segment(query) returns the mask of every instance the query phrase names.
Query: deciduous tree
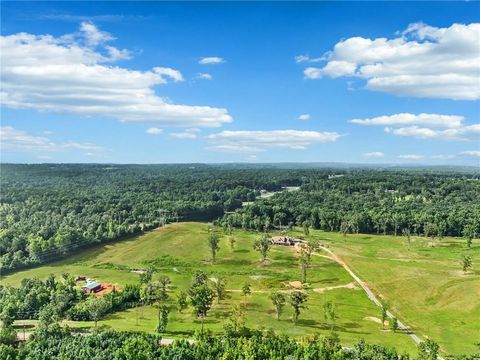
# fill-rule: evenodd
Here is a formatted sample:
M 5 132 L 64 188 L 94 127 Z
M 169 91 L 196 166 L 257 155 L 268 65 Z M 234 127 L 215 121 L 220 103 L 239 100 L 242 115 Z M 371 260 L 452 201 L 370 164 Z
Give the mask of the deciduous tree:
M 298 318 L 300 314 L 300 310 L 305 307 L 304 303 L 308 300 L 308 294 L 302 291 L 294 290 L 290 295 L 289 301 L 293 309 L 293 321 L 296 325 Z
M 286 302 L 285 296 L 283 293 L 276 291 L 278 292 L 273 292 L 270 296 L 270 298 L 275 308 L 277 321 L 278 320 L 279 320 Z
M 190 302 L 195 311 L 195 315 L 201 319 L 202 323 L 202 332 L 203 328 L 204 320 L 206 316 L 212 305 L 215 295 L 213 291 L 206 285 L 199 285 L 190 289 L 189 295 L 190 297 Z
M 215 233 L 211 233 L 209 237 L 209 246 L 211 253 L 212 259 L 212 263 L 215 263 L 216 257 L 216 255 L 219 249 L 220 237 Z
M 271 242 L 266 235 L 254 241 L 254 249 L 259 252 L 262 256 L 262 261 L 266 260 L 271 246 Z

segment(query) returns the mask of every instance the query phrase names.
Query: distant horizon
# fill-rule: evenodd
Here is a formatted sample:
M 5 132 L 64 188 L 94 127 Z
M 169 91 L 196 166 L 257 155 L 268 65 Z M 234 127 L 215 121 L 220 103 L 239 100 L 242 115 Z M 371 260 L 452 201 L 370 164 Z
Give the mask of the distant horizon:
M 132 163 L 110 162 L 29 162 L 0 162 L 0 165 L 121 165 L 125 166 L 132 165 L 186 165 L 244 165 L 248 166 L 277 165 L 304 165 L 307 169 L 309 165 L 326 168 L 330 165 L 335 165 L 341 168 L 342 166 L 349 167 L 360 166 L 366 168 L 396 167 L 415 168 L 476 168 L 480 169 L 480 165 L 433 164 L 426 164 L 418 163 L 414 164 L 408 163 L 362 163 L 340 162 L 304 162 L 300 161 L 296 162 L 251 162 L 247 161 L 229 162 L 180 162 L 147 163 Z

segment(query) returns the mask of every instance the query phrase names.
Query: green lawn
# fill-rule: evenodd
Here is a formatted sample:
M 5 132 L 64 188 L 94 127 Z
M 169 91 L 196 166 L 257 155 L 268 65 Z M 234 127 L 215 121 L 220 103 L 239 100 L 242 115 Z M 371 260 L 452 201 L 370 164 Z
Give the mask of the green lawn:
M 362 338 L 367 341 L 396 347 L 401 351 L 415 352 L 414 342 L 406 334 L 382 330 L 382 326 L 368 317 L 380 318 L 380 311 L 360 289 L 340 288 L 319 293 L 312 289 L 349 284 L 353 280 L 341 267 L 327 258 L 315 256 L 309 273 L 308 308 L 302 311 L 298 325 L 293 325 L 288 305 L 280 321 L 276 320 L 269 296 L 271 290 L 289 290 L 287 282 L 301 279 L 294 249 L 285 247 L 273 247 L 269 255 L 271 262 L 264 264 L 259 261 L 259 254 L 252 249 L 253 241 L 260 235 L 235 229 L 236 249 L 231 251 L 227 236 L 222 237 L 216 264 L 212 265 L 207 244 L 208 225 L 204 223 L 180 223 L 170 225 L 129 240 L 90 249 L 68 259 L 33 269 L 18 272 L 2 278 L 1 284 L 18 285 L 22 278 L 33 277 L 45 278 L 51 273 L 59 275 L 63 272 L 91 277 L 101 281 L 122 285 L 138 282 L 139 275 L 129 270 L 146 267 L 145 261 L 153 261 L 159 272 L 155 276 L 168 275 L 172 280 L 171 298 L 177 292 L 188 287 L 194 270 L 202 269 L 212 277 L 225 274 L 227 280 L 228 298 L 214 305 L 204 325 L 213 331 L 221 331 L 234 303 L 241 303 L 244 299 L 238 291 L 247 280 L 252 285 L 253 293 L 247 300 L 246 313 L 246 325 L 256 328 L 272 328 L 276 331 L 294 336 L 328 334 L 331 326 L 325 322 L 322 307 L 325 300 L 333 300 L 337 307 L 338 318 L 335 329 L 344 343 L 351 344 Z M 475 273 L 464 276 L 460 271 L 459 259 L 464 244 L 450 238 L 430 247 L 421 239 L 415 239 L 409 251 L 404 239 L 385 236 L 350 235 L 345 239 L 339 234 L 311 231 L 310 236 L 320 238 L 344 259 L 374 289 L 385 297 L 401 320 L 418 331 L 418 335 L 427 334 L 440 343 L 444 352 L 473 352 L 473 342 L 479 341 L 480 322 L 474 320 L 480 318 L 480 283 L 478 245 L 472 251 Z M 122 330 L 154 331 L 157 320 L 157 309 L 147 306 L 110 315 L 98 324 Z M 189 336 L 201 326 L 188 309 L 182 314 L 172 311 L 166 337 Z M 83 327 L 92 326 L 91 323 L 69 322 L 70 326 Z
M 366 235 L 349 235 L 345 238 L 340 234 L 315 231 L 311 234 L 328 243 L 332 250 L 350 265 L 353 271 L 368 283 L 369 287 L 387 300 L 394 313 L 420 336 L 429 336 L 440 344 L 442 350 L 448 353 L 473 353 L 477 348 L 474 343 L 480 342 L 480 243 L 476 239 L 471 249 L 467 249 L 463 239 L 447 238 L 430 240 L 420 237 L 413 237 L 410 247 L 405 237 Z M 465 275 L 461 269 L 461 257 L 467 253 L 471 255 L 474 267 Z

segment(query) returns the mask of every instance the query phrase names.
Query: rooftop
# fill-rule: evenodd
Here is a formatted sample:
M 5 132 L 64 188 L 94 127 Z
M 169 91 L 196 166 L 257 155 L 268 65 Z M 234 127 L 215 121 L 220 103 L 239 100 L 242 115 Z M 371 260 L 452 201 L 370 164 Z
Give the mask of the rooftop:
M 99 283 L 94 281 L 95 282 L 89 282 L 81 288 L 92 290 L 90 289 L 94 289 L 102 284 Z

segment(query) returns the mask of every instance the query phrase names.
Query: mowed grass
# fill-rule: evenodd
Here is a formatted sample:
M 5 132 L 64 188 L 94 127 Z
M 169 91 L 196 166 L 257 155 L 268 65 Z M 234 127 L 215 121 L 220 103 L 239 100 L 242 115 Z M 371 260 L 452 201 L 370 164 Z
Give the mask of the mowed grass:
M 421 337 L 428 336 L 439 343 L 442 351 L 450 354 L 471 353 L 478 349 L 474 344 L 480 341 L 480 242 L 476 239 L 469 250 L 464 239 L 449 238 L 437 239 L 427 239 L 423 237 L 413 237 L 410 246 L 405 236 L 349 235 L 345 238 L 340 234 L 312 231 L 311 236 L 321 239 L 338 255 L 365 281 L 372 290 L 384 297 L 395 314 Z M 472 258 L 473 268 L 466 274 L 462 271 L 462 254 L 469 254 Z
M 319 293 L 312 289 L 349 284 L 353 279 L 336 263 L 325 257 L 314 256 L 308 279 L 310 286 L 307 308 L 302 311 L 298 325 L 291 322 L 291 308 L 287 305 L 280 321 L 275 320 L 274 309 L 269 298 L 271 290 L 289 290 L 288 282 L 301 279 L 295 249 L 286 247 L 272 247 L 268 263 L 261 263 L 259 253 L 253 250 L 253 242 L 261 234 L 240 230 L 234 230 L 235 250 L 231 250 L 227 236 L 222 236 L 216 263 L 212 264 L 208 244 L 208 223 L 179 223 L 170 225 L 131 239 L 90 249 L 62 261 L 8 275 L 0 280 L 1 284 L 18 285 L 22 279 L 31 277 L 46 278 L 50 273 L 59 276 L 64 272 L 95 278 L 100 281 L 114 283 L 121 287 L 128 283 L 138 283 L 140 277 L 130 269 L 146 268 L 147 262 L 152 261 L 158 271 L 154 278 L 167 274 L 172 280 L 171 295 L 172 312 L 165 337 L 190 337 L 202 324 L 194 317 L 190 308 L 179 314 L 174 305 L 175 294 L 188 288 L 195 270 L 203 270 L 211 277 L 226 276 L 228 293 L 227 299 L 215 303 L 205 322 L 205 326 L 215 332 L 221 332 L 231 313 L 233 304 L 244 304 L 240 289 L 246 281 L 252 285 L 253 294 L 247 298 L 245 320 L 247 326 L 262 329 L 273 329 L 277 332 L 297 337 L 318 334 L 325 335 L 330 332 L 330 324 L 324 320 L 323 305 L 326 300 L 334 300 L 338 317 L 334 328 L 344 344 L 352 344 L 363 338 L 367 341 L 395 347 L 401 351 L 415 353 L 415 345 L 407 335 L 383 330 L 381 325 L 367 317 L 380 318 L 380 311 L 360 289 L 340 288 Z M 461 274 L 460 255 L 464 251 L 463 242 L 450 239 L 444 241 L 443 246 L 428 247 L 422 239 L 415 239 L 409 251 L 405 239 L 386 236 L 348 235 L 345 240 L 340 234 L 311 231 L 310 237 L 318 237 L 337 253 L 376 291 L 388 300 L 394 313 L 420 335 L 427 334 L 440 343 L 443 350 L 450 353 L 474 351 L 473 343 L 478 341 L 480 312 L 479 303 L 478 244 L 472 251 L 475 271 L 468 275 Z M 98 324 L 116 329 L 153 332 L 157 324 L 157 310 L 153 307 L 145 306 L 109 315 Z M 92 327 L 91 322 L 67 322 L 72 327 Z

